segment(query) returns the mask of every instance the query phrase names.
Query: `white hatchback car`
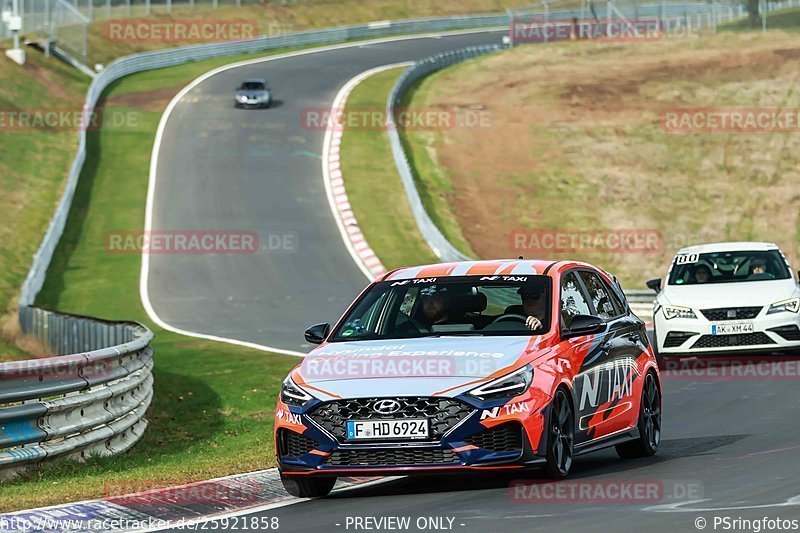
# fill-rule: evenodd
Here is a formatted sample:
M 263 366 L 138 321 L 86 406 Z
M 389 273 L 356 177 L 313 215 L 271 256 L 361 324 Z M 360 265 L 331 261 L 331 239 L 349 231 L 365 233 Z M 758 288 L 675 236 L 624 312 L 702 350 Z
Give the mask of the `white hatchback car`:
M 769 243 L 737 242 L 711 244 L 688 247 L 679 251 L 668 272 L 666 285 L 662 288 L 660 279 L 649 280 L 646 285 L 657 292 L 654 309 L 654 325 L 658 355 L 686 355 L 710 353 L 751 352 L 768 353 L 785 350 L 800 350 L 800 289 L 786 258 L 777 245 Z

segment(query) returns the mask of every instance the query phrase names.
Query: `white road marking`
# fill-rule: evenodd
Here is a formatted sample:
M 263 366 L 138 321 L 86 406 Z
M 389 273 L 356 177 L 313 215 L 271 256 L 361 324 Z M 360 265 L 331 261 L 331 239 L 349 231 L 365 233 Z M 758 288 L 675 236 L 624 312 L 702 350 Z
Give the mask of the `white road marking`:
M 736 506 L 705 507 L 701 508 L 686 508 L 686 506 L 710 501 L 710 499 L 690 500 L 652 506 L 644 508 L 641 511 L 658 512 L 685 512 L 683 513 L 734 511 L 771 508 L 800 506 L 800 495 L 788 498 L 783 502 L 770 503 L 766 504 L 752 504 Z
M 396 68 L 407 67 L 414 64 L 412 61 L 381 66 L 363 72 L 348 81 L 339 91 L 334 99 L 331 109 L 328 128 L 326 130 L 323 143 L 322 170 L 327 199 L 343 242 L 355 263 L 370 282 L 387 271 L 367 243 L 351 210 L 348 197 L 343 183 L 339 155 L 339 148 L 343 133 L 331 120 L 343 109 L 349 95 L 358 84 L 370 77 L 379 73 Z M 333 172 L 335 172 L 337 187 L 333 186 Z M 348 227 L 354 232 L 348 231 Z
M 233 69 L 260 63 L 280 60 L 347 48 L 361 47 L 367 45 L 408 40 L 425 39 L 441 36 L 498 32 L 495 28 L 452 32 L 446 32 L 376 39 L 364 42 L 348 43 L 292 52 L 236 62 L 212 70 L 198 77 L 181 90 L 168 104 L 159 122 L 151 155 L 151 159 L 145 218 L 145 232 L 152 232 L 153 212 L 158 166 L 158 157 L 167 123 L 175 107 L 193 89 L 203 82 L 216 75 Z M 171 325 L 164 321 L 156 312 L 149 297 L 148 285 L 150 265 L 149 254 L 143 253 L 140 275 L 140 299 L 149 318 L 160 327 L 168 331 L 190 337 L 210 340 L 275 353 L 303 357 L 305 353 L 282 349 L 236 339 L 185 330 Z M 361 265 L 356 263 L 361 270 Z

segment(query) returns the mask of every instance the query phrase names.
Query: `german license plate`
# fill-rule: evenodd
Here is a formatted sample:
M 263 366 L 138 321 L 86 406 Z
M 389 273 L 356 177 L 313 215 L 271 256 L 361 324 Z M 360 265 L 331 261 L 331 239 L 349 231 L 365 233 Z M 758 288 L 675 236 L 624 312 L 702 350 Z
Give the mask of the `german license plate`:
M 352 420 L 346 422 L 346 431 L 348 440 L 393 439 L 427 439 L 429 434 L 427 419 L 401 419 L 399 420 Z
M 711 335 L 729 335 L 753 333 L 754 331 L 754 324 L 751 322 L 743 322 L 741 323 L 736 323 L 714 324 L 711 325 Z

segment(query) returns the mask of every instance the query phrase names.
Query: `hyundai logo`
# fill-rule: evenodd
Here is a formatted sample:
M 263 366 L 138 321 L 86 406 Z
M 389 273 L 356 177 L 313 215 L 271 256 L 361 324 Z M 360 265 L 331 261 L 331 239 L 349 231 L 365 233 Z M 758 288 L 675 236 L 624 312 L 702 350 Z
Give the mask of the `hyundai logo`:
M 373 411 L 379 414 L 388 415 L 394 414 L 401 410 L 401 405 L 398 401 L 390 399 L 377 400 L 373 405 Z

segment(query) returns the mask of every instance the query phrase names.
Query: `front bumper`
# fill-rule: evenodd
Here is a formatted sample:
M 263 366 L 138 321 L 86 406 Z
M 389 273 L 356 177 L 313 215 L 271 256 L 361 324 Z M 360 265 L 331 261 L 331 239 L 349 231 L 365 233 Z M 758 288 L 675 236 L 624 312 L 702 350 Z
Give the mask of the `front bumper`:
M 792 351 L 800 349 L 800 316 L 794 313 L 785 312 L 767 315 L 765 306 L 753 319 L 710 320 L 699 310 L 693 309 L 697 318 L 693 319 L 682 318 L 666 319 L 661 309 L 657 311 L 654 318 L 656 338 L 659 353 L 663 355 L 688 355 L 707 354 L 714 355 L 734 352 L 739 353 L 768 353 L 784 351 Z M 753 324 L 753 332 L 733 335 L 715 335 L 711 326 L 717 324 L 736 323 L 745 322 Z
M 332 431 L 333 426 L 328 423 L 320 424 L 315 412 L 331 402 L 319 403 L 303 409 L 278 403 L 275 437 L 279 468 L 284 475 L 402 475 L 449 472 L 468 472 L 522 469 L 543 461 L 544 449 L 541 437 L 544 432 L 544 408 L 548 401 L 542 394 L 529 391 L 524 395 L 509 402 L 483 402 L 465 397 L 447 399 L 459 402 L 468 407 L 468 414 L 452 422 L 450 426 L 437 432 L 437 413 L 430 412 L 431 438 L 425 441 L 348 442 L 341 432 Z
M 270 100 L 251 100 L 241 101 L 236 98 L 235 103 L 238 107 L 247 108 L 247 107 L 254 108 L 266 107 L 270 105 Z

